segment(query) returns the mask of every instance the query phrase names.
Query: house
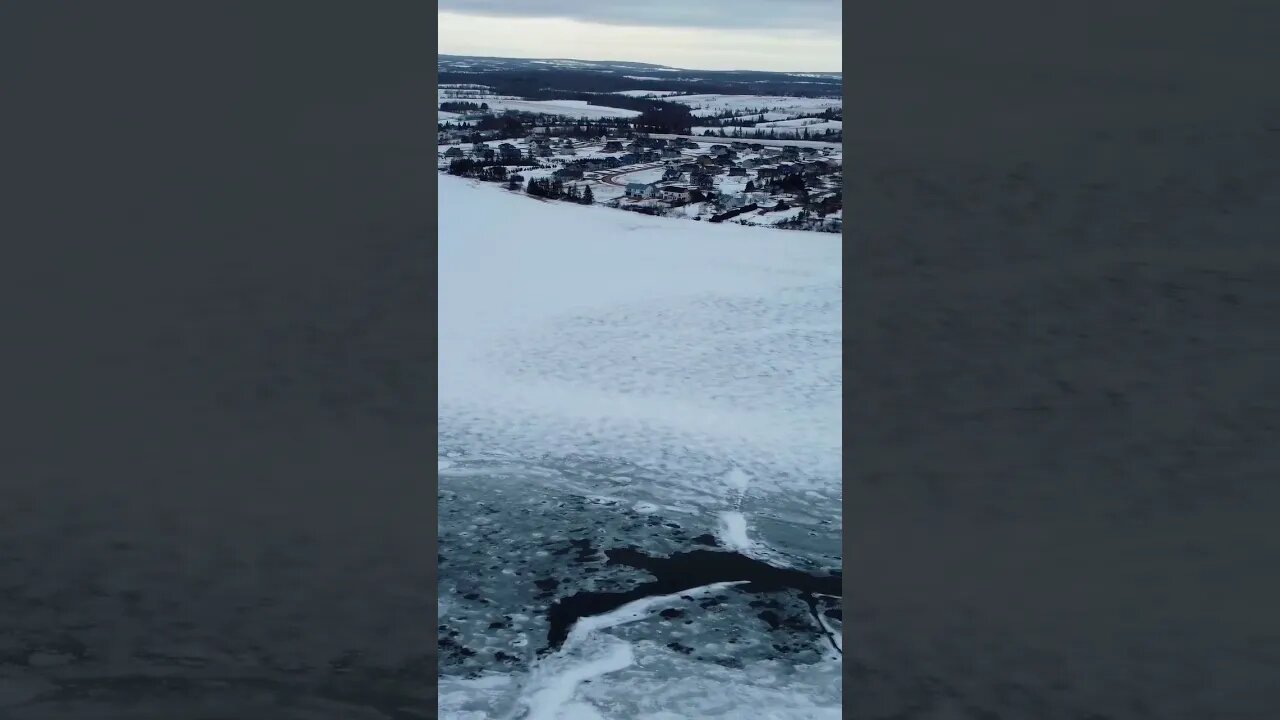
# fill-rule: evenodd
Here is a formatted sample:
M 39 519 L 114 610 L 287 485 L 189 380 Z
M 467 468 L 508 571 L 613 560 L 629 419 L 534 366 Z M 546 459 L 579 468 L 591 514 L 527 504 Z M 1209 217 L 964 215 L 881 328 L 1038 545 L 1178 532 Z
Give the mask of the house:
M 679 165 L 679 170 L 683 173 L 687 173 L 696 171 L 699 167 L 698 163 L 694 162 L 684 162 Z
M 672 202 L 681 202 L 689 200 L 694 189 L 682 186 L 674 186 L 666 186 L 657 188 L 657 193 L 659 198 Z
M 444 152 L 444 156 L 447 158 L 458 158 L 463 157 L 464 154 L 461 148 L 457 146 L 453 146 Z
M 698 165 L 702 166 L 703 168 L 711 166 L 715 164 L 714 159 L 709 155 L 703 154 L 705 155 L 699 155 L 696 161 Z
M 803 173 L 807 175 L 820 175 L 827 172 L 829 168 L 826 163 L 819 161 L 814 161 L 803 164 Z
M 603 163 L 606 168 L 616 168 L 622 164 L 618 157 L 608 157 L 602 159 Z
M 714 188 L 714 181 L 713 176 L 703 171 L 692 173 L 690 179 L 696 188 L 707 190 Z
M 775 166 L 757 167 L 757 178 L 763 180 L 782 176 L 783 174 L 779 168 Z
M 685 140 L 683 143 L 683 147 L 690 149 L 700 149 L 700 144 L 696 142 L 689 140 Z
M 498 157 L 505 161 L 518 161 L 522 156 L 521 151 L 510 143 L 501 143 L 498 147 Z
M 626 196 L 630 198 L 645 198 L 652 197 L 654 191 L 652 186 L 644 183 L 627 183 L 625 190 Z
M 731 166 L 735 163 L 729 156 L 725 155 L 721 155 L 714 158 L 713 163 L 718 166 L 725 167 Z
M 481 151 L 479 155 L 482 159 L 488 161 L 492 161 L 495 157 L 495 152 L 493 149 L 486 146 Z
M 746 168 L 753 169 L 765 164 L 768 162 L 760 158 L 747 158 L 741 162 L 741 165 Z
M 665 168 L 662 178 L 664 180 L 674 180 L 680 178 L 682 174 L 677 166 L 671 165 Z
M 775 146 L 765 146 L 761 151 L 764 156 L 771 157 L 777 157 L 783 154 L 783 150 Z
M 710 151 L 712 155 L 717 156 L 727 155 L 729 153 L 729 149 L 726 145 L 715 144 L 710 147 Z
M 638 161 L 643 163 L 656 162 L 660 159 L 659 153 L 651 151 L 645 151 L 637 155 Z
M 781 154 L 781 158 L 789 160 L 799 160 L 799 149 L 788 147 L 784 147 Z
M 728 175 L 732 177 L 745 177 L 747 173 L 745 168 L 738 166 L 734 166 L 729 168 Z
M 638 162 L 638 156 L 633 152 L 628 152 L 618 157 L 620 164 L 625 165 L 634 164 Z
M 764 147 L 762 143 L 753 143 L 749 144 L 749 148 L 753 151 L 759 152 Z
M 747 143 L 740 141 L 734 141 L 730 143 L 730 148 L 737 150 L 744 150 L 748 148 Z
M 563 156 L 576 156 L 576 150 L 571 146 L 563 146 L 557 150 L 556 154 Z
M 601 152 L 622 152 L 623 150 L 622 144 L 618 141 L 609 141 L 604 144 Z
M 681 153 L 677 149 L 670 147 L 662 148 L 661 157 L 665 159 L 675 159 L 681 157 Z

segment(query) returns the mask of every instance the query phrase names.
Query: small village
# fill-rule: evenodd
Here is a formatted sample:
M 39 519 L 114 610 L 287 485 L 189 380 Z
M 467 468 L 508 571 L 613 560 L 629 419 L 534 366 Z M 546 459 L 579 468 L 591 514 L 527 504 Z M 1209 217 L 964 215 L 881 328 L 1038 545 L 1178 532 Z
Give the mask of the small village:
M 661 135 L 636 132 L 624 127 L 598 127 L 596 137 L 554 136 L 554 128 L 536 128 L 524 137 L 493 138 L 503 131 L 463 128 L 441 132 L 440 170 L 500 183 L 511 189 L 545 199 L 558 199 L 587 204 L 598 204 L 634 212 L 712 222 L 723 222 L 837 233 L 842 231 L 842 159 L 839 146 L 831 143 L 740 140 L 711 137 Z

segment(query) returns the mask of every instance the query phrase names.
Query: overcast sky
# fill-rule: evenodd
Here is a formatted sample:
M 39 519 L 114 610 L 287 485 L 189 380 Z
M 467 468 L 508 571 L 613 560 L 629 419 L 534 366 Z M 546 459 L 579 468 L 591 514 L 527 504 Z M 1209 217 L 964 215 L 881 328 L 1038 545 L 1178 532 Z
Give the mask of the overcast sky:
M 439 0 L 439 53 L 444 54 L 648 62 L 685 68 L 831 72 L 841 71 L 841 6 L 839 0 L 639 0 L 631 3 L 618 0 Z

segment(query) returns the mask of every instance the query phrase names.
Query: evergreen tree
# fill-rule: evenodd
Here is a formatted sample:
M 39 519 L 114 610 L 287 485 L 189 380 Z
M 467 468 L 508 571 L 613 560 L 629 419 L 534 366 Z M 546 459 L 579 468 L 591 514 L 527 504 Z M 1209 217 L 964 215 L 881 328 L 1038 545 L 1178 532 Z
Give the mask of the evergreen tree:
M 592 190 L 590 186 L 587 186 L 584 190 L 582 196 L 581 202 L 584 204 L 594 204 L 594 198 Z
M 744 191 L 750 193 L 755 192 L 755 187 L 754 182 L 749 180 L 746 185 Z

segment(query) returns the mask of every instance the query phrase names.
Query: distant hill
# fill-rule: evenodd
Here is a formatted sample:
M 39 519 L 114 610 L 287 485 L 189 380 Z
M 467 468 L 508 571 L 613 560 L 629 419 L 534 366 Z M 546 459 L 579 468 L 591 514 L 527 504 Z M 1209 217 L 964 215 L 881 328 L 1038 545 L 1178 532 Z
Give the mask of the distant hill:
M 438 66 L 440 83 L 482 83 L 509 93 L 523 95 L 539 91 L 558 90 L 573 92 L 613 92 L 627 90 L 664 90 L 703 93 L 786 95 L 805 97 L 842 97 L 842 73 L 778 72 L 745 70 L 719 71 L 684 69 L 649 63 L 560 59 L 534 59 L 439 55 Z

